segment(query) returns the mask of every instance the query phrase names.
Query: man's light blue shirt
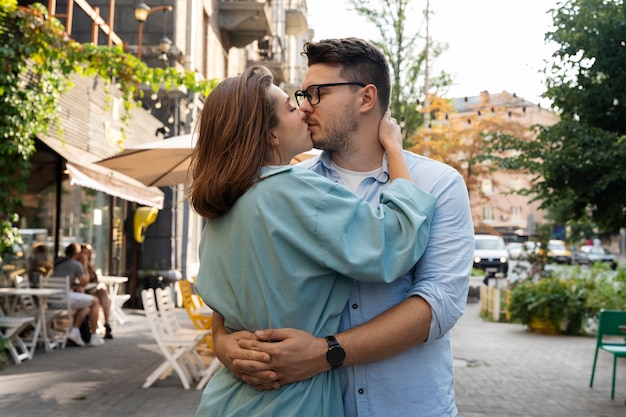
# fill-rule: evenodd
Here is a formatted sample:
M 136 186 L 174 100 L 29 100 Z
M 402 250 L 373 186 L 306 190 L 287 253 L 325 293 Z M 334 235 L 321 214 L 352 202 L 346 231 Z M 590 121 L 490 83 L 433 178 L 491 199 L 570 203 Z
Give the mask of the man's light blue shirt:
M 449 331 L 464 312 L 472 264 L 474 244 L 474 232 L 467 189 L 461 175 L 448 165 L 405 151 L 404 155 L 415 182 L 419 187 L 437 198 L 437 204 L 431 227 L 431 235 L 424 255 L 409 273 L 390 284 L 376 284 L 353 281 L 350 297 L 342 315 L 340 327 L 345 330 L 365 323 L 408 297 L 417 295 L 425 299 L 431 307 L 433 314 L 428 341 L 392 358 L 368 364 L 339 369 L 346 417 L 390 417 L 394 416 L 445 417 L 458 415 L 454 397 L 454 373 Z M 378 176 L 364 179 L 356 191 L 357 196 L 376 206 L 380 193 L 390 184 L 386 160 L 383 160 L 383 170 Z M 340 176 L 331 166 L 329 153 L 323 152 L 320 157 L 307 160 L 300 164 L 336 182 L 341 182 Z

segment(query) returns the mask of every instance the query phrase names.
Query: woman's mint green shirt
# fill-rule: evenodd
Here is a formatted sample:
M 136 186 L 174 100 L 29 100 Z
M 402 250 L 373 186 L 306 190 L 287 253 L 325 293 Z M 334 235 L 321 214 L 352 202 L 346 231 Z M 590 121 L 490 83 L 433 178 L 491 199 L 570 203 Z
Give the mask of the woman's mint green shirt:
M 436 199 L 407 180 L 395 180 L 382 194 L 379 207 L 375 208 L 358 198 L 346 188 L 304 168 L 282 166 L 263 168 L 263 178 L 241 197 L 228 213 L 216 219 L 208 219 L 200 244 L 200 266 L 196 283 L 198 292 L 209 306 L 223 316 L 226 328 L 230 331 L 288 327 L 301 329 L 320 337 L 337 333 L 341 314 L 350 294 L 352 278 L 367 282 L 390 282 L 406 273 L 419 259 L 427 244 Z M 214 375 L 205 388 L 197 415 L 202 417 L 255 416 L 334 417 L 343 416 L 344 411 L 337 372 L 324 372 L 306 381 L 287 385 L 277 390 L 259 391 L 234 377 L 227 369 L 222 368 Z

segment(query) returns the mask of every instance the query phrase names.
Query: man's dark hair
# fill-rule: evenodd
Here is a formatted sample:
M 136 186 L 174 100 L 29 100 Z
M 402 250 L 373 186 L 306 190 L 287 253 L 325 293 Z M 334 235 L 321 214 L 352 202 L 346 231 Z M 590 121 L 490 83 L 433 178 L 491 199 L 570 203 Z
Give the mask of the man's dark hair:
M 81 248 L 79 244 L 75 242 L 68 245 L 65 250 L 65 254 L 67 258 L 72 258 L 75 254 L 80 252 Z
M 373 84 L 377 87 L 379 100 L 383 112 L 389 107 L 390 95 L 391 90 L 389 66 L 383 53 L 372 44 L 362 39 L 352 37 L 348 38 L 327 39 L 316 42 L 305 42 L 301 55 L 307 57 L 309 66 L 319 64 L 341 67 L 340 75 L 350 82 L 359 82 Z

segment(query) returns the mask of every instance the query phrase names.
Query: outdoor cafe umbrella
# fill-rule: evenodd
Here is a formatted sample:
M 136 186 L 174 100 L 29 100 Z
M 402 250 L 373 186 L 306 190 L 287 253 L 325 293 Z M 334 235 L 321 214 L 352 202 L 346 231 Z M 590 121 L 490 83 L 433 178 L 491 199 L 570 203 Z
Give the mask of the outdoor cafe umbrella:
M 195 135 L 187 134 L 130 147 L 115 155 L 97 162 L 99 164 L 134 178 L 148 186 L 169 186 L 187 183 L 187 173 L 190 163 L 191 154 L 196 141 Z
M 187 134 L 147 143 L 131 147 L 115 155 L 97 162 L 99 164 L 138 180 L 148 186 L 171 186 L 189 183 L 187 175 L 192 151 L 196 141 L 196 136 L 192 134 Z M 313 149 L 297 156 L 292 160 L 292 164 L 299 162 L 319 154 L 319 150 Z

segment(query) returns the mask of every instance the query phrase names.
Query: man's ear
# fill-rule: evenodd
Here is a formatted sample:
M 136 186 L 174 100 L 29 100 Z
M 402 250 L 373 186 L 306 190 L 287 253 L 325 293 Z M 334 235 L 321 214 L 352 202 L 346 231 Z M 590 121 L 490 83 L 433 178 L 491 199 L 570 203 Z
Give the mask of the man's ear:
M 363 87 L 362 96 L 361 111 L 366 112 L 370 111 L 376 106 L 378 92 L 376 86 L 373 84 L 369 84 Z

